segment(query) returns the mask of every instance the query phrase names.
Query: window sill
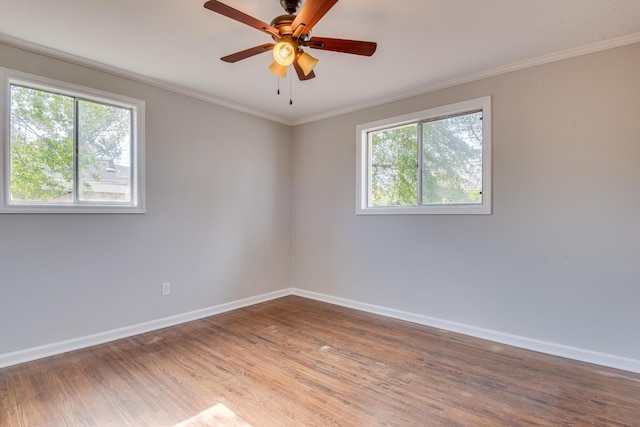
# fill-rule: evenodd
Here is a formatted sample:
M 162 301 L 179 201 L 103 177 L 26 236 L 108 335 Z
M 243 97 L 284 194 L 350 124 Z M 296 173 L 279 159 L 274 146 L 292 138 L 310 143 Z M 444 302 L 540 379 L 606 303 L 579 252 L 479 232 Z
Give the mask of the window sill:
M 462 204 L 460 205 L 448 205 L 440 206 L 436 205 L 414 206 L 373 207 L 357 207 L 356 212 L 357 215 L 491 215 L 492 212 L 490 204 L 480 205 L 474 205 Z
M 20 205 L 12 205 L 0 207 L 0 214 L 145 214 L 145 209 L 141 206 L 123 206 L 103 205 L 81 206 L 64 206 L 56 205 L 46 206 L 40 205 L 36 206 Z

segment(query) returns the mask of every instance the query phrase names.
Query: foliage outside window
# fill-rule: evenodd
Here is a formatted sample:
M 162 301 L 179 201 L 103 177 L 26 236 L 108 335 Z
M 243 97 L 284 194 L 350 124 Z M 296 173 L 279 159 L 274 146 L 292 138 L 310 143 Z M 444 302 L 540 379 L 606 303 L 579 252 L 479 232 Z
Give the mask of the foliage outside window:
M 26 74 L 5 70 L 3 80 L 4 133 L 3 137 L 1 186 L 2 190 L 1 206 L 2 212 L 143 212 L 143 140 L 144 102 Z
M 358 126 L 357 214 L 491 214 L 491 185 L 490 181 L 491 141 L 490 97 L 468 101 Z

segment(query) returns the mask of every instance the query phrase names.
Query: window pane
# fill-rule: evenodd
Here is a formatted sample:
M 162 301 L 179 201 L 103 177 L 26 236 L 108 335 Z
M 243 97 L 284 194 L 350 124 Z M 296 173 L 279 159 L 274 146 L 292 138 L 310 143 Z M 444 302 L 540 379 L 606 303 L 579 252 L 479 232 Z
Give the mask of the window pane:
M 132 113 L 130 109 L 81 100 L 78 104 L 78 120 L 79 124 L 78 137 L 78 192 L 80 201 L 119 202 L 131 202 L 131 121 Z
M 11 181 L 10 200 L 14 202 L 66 203 L 73 203 L 73 116 L 74 102 L 73 98 L 48 92 L 12 85 L 11 90 L 10 134 L 10 169 Z
M 372 207 L 395 206 L 417 206 L 417 184 L 418 180 L 417 167 L 418 150 L 417 135 L 417 124 L 410 125 L 369 132 L 369 180 L 370 184 L 368 206 Z
M 482 111 L 468 114 L 426 122 L 422 124 L 423 158 L 422 200 L 424 204 L 482 204 Z

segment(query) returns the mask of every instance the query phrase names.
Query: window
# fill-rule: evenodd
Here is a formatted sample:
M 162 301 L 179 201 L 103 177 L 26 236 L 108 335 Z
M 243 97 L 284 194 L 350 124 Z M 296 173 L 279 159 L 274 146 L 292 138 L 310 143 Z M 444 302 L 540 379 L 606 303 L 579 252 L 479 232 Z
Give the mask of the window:
M 0 155 L 0 211 L 22 213 L 140 213 L 144 212 L 144 102 L 121 96 L 10 70 L 0 69 L 2 76 L 1 98 L 3 131 Z
M 491 100 L 489 96 L 472 100 L 361 125 L 357 126 L 357 214 L 491 214 Z

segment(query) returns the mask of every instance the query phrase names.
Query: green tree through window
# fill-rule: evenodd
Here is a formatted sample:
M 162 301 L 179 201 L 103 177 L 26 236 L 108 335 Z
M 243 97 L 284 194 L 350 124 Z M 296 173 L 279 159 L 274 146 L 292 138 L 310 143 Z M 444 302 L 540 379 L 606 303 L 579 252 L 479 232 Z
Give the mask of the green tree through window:
M 422 123 L 422 164 L 422 204 L 447 204 L 460 203 L 467 204 L 480 203 L 482 196 L 482 112 L 477 112 L 452 117 L 429 121 Z
M 492 214 L 491 164 L 491 96 L 478 98 L 357 125 L 356 214 Z
M 481 202 L 482 194 L 482 112 L 472 112 L 451 117 L 441 118 L 369 132 L 370 178 L 370 196 L 369 205 L 373 207 L 414 206 L 421 204 L 472 204 Z M 422 193 L 419 197 L 418 183 L 420 172 L 422 176 Z M 419 161 L 420 152 L 422 153 L 422 168 Z
M 371 173 L 371 206 L 415 206 L 417 202 L 417 185 L 418 179 L 417 156 L 418 151 L 417 132 L 417 124 L 386 129 L 370 133 Z
M 74 100 L 70 97 L 17 86 L 11 86 L 11 143 L 10 148 L 11 170 L 11 196 L 13 200 L 46 201 L 62 198 L 73 191 L 73 120 Z

